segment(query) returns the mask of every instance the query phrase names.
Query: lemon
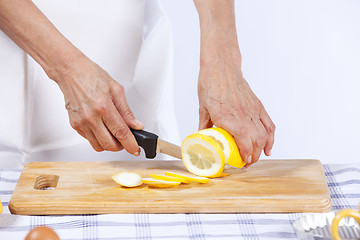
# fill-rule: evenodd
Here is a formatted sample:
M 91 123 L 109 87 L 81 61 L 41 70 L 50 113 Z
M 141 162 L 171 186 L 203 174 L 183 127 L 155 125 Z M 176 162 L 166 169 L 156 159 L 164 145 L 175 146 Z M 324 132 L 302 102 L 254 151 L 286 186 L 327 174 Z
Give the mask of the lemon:
M 210 179 L 209 178 L 197 176 L 189 173 L 177 173 L 168 171 L 164 173 L 166 174 L 164 175 L 176 177 L 180 179 L 182 180 L 180 181 L 186 181 L 190 182 L 194 181 L 196 182 L 205 183 L 209 182 Z
M 172 181 L 179 182 L 177 181 L 184 183 L 189 183 L 189 181 L 184 178 L 182 178 L 174 176 L 159 175 L 155 174 L 148 174 L 152 177 L 156 179 L 158 179 L 168 181 Z
M 0 199 L 0 214 L 1 214 L 3 210 L 3 207 Z
M 138 186 L 142 184 L 142 180 L 140 175 L 135 173 L 127 172 L 122 172 L 118 173 L 113 176 L 112 177 L 114 181 L 122 186 L 127 187 L 134 187 Z
M 208 136 L 199 133 L 195 133 L 190 135 L 183 141 L 181 146 L 182 158 L 184 164 L 188 170 L 190 172 L 196 175 L 206 177 L 215 177 L 221 174 L 223 170 L 225 162 L 225 157 L 223 152 L 221 148 L 217 142 L 212 138 Z
M 216 177 L 220 177 L 218 178 L 224 177 L 230 175 L 229 173 L 224 173 L 224 172 L 220 175 Z
M 162 188 L 166 188 L 173 187 L 177 186 L 181 184 L 181 181 L 169 181 L 163 180 L 152 178 L 143 178 L 142 181 L 144 183 L 151 187 Z
M 222 150 L 225 156 L 225 163 L 229 165 L 237 168 L 241 168 L 246 164 L 242 159 L 240 155 L 240 153 L 236 143 L 232 135 L 230 134 L 225 130 L 221 128 L 211 128 L 200 130 L 198 133 L 205 135 L 211 138 L 218 143 L 218 144 Z

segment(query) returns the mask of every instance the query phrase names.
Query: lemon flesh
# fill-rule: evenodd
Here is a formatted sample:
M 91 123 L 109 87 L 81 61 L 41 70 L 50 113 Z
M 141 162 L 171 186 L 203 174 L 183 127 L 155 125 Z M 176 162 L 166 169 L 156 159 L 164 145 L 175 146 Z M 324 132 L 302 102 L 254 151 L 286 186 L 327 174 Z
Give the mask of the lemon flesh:
M 224 129 L 215 127 L 216 128 L 210 128 L 202 130 L 201 129 L 198 133 L 205 135 L 212 138 L 217 143 L 218 143 L 223 152 L 225 156 L 225 163 L 229 165 L 237 168 L 241 168 L 246 164 L 241 157 L 240 154 L 239 150 L 235 141 L 232 135 L 230 134 L 225 130 Z
M 127 172 L 122 172 L 118 173 L 113 176 L 112 177 L 114 181 L 122 186 L 127 187 L 134 187 L 138 186 L 142 184 L 142 180 L 140 175 L 135 173 Z
M 224 167 L 225 161 L 225 157 L 223 152 L 221 148 L 217 142 L 212 138 L 205 135 L 199 133 L 195 133 L 187 137 L 183 142 L 181 146 L 182 156 L 182 160 L 188 171 L 196 175 L 206 177 L 215 177 L 222 173 Z

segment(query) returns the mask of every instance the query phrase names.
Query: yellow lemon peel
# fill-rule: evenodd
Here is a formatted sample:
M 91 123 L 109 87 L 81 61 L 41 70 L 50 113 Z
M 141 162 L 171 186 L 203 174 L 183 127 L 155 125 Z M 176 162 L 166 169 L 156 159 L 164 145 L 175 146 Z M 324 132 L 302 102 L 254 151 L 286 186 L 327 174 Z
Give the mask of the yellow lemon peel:
M 179 181 L 168 181 L 152 178 L 143 178 L 142 181 L 144 183 L 151 187 L 160 188 L 165 188 L 174 187 L 179 185 L 182 183 Z
M 202 177 L 187 173 L 180 173 L 168 171 L 164 173 L 166 174 L 164 175 L 177 177 L 179 178 L 185 180 L 183 181 L 194 182 L 205 183 L 209 182 L 210 179 L 205 177 Z
M 230 134 L 225 130 L 221 128 L 215 127 L 216 128 L 211 128 L 200 130 L 198 133 L 205 135 L 214 139 L 219 145 L 224 153 L 225 157 L 225 163 L 229 165 L 237 168 L 241 168 L 246 164 L 241 157 L 240 154 L 239 150 L 235 141 L 232 135 Z

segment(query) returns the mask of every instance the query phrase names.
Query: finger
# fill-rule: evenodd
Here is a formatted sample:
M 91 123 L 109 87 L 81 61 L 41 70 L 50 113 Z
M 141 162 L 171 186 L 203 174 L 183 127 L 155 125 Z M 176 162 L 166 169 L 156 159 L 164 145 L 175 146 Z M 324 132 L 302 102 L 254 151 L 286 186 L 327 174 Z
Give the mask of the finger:
M 201 130 L 207 128 L 211 128 L 213 126 L 213 122 L 211 120 L 210 116 L 208 112 L 205 108 L 200 107 L 199 110 L 199 124 L 198 129 Z
M 144 128 L 144 124 L 136 118 L 128 105 L 126 100 L 124 88 L 120 85 L 118 87 L 114 88 L 113 101 L 115 106 L 117 110 L 120 114 L 126 124 L 131 128 L 135 129 L 140 130 Z
M 239 123 L 239 119 L 233 118 L 234 117 L 230 118 L 223 118 L 221 122 L 217 124 L 217 126 L 222 128 L 231 134 L 234 138 L 237 145 L 238 146 L 241 157 L 246 163 L 252 163 L 253 145 L 250 135 L 251 136 L 252 129 L 253 127 L 248 123 Z
M 112 106 L 109 106 L 108 110 L 103 117 L 103 121 L 107 128 L 112 134 L 121 144 L 125 149 L 128 152 L 136 156 L 140 155 L 140 149 L 133 134 L 131 132 L 128 126 L 122 118 L 120 114 L 117 110 L 113 104 L 110 105 Z
M 246 134 L 241 133 L 234 135 L 234 137 L 235 141 L 239 149 L 240 154 L 242 158 L 245 162 L 249 164 L 252 163 L 253 144 L 252 143 L 251 138 Z
M 268 156 L 272 155 L 271 154 L 271 151 L 274 143 L 275 133 L 275 129 L 276 129 L 275 125 L 265 110 L 262 110 L 260 114 L 260 120 L 265 128 L 269 135 L 269 138 L 266 144 L 264 149 L 264 153 Z
M 92 129 L 95 136 L 101 146 L 104 150 L 111 151 L 119 151 L 123 149 L 123 147 L 119 141 L 113 137 L 112 133 L 109 131 L 105 125 L 105 123 L 101 121 L 99 121 Z
M 261 155 L 261 153 L 268 141 L 269 135 L 260 120 L 261 119 L 253 119 L 251 120 L 255 128 L 255 130 L 253 134 L 253 149 L 252 163 L 254 163 L 258 161 Z
M 95 136 L 91 130 L 89 129 L 82 129 L 81 131 L 84 133 L 85 137 L 89 142 L 95 151 L 99 152 L 104 151 L 104 150 L 100 144 L 97 140 Z
M 250 163 L 246 163 L 244 166 L 244 168 L 247 168 L 251 166 L 252 165 L 254 164 Z

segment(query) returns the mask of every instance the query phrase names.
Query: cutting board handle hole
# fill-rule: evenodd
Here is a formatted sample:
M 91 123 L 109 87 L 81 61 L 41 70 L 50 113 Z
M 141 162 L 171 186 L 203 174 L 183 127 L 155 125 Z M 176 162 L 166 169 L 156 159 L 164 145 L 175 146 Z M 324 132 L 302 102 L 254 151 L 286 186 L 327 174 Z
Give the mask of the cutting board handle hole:
M 34 185 L 34 189 L 41 190 L 48 190 L 55 189 L 57 186 L 59 180 L 59 176 L 55 175 L 42 175 L 38 177 L 37 178 Z

